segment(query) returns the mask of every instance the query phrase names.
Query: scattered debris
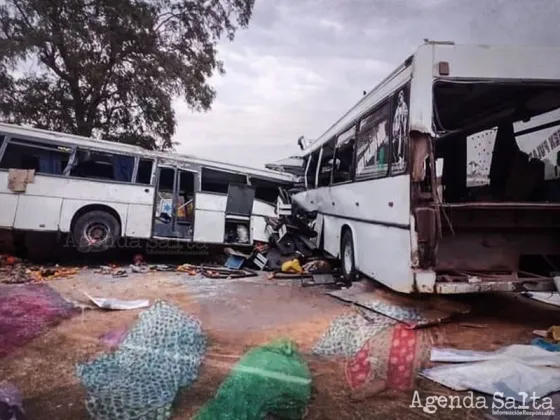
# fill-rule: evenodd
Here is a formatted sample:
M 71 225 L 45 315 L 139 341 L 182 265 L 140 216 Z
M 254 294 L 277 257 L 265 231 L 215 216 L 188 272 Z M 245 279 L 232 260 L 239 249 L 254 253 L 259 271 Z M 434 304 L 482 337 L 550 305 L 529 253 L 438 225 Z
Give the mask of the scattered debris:
M 145 265 L 141 265 L 131 264 L 130 267 L 132 273 L 146 273 L 150 272 L 150 270 L 149 266 Z
M 539 336 L 539 338 L 532 340 L 531 344 L 542 348 L 549 351 L 556 352 L 560 351 L 560 326 L 553 326 L 546 330 L 539 330 L 533 331 L 533 334 Z
M 548 331 L 546 330 L 535 330 L 534 329 L 533 334 L 540 337 L 547 337 Z
M 200 273 L 204 276 L 208 278 L 231 279 L 241 278 L 248 277 L 253 277 L 258 275 L 257 273 L 248 269 L 233 270 L 226 267 L 216 266 L 200 266 Z
M 251 256 L 235 250 L 231 248 L 225 248 L 224 251 L 229 256 L 225 264 L 226 267 L 234 270 L 238 270 L 242 268 L 245 263 Z
M 560 390 L 560 353 L 554 353 L 533 345 L 512 345 L 493 352 L 488 352 L 452 349 L 448 348 L 433 348 L 431 354 L 431 361 L 448 363 L 453 362 L 464 364 L 445 365 L 423 370 L 420 375 L 457 391 L 472 390 L 492 395 L 496 393 L 503 393 L 504 398 L 512 398 L 517 401 L 523 402 L 522 397 L 524 393 L 540 398 Z
M 459 323 L 459 325 L 460 326 L 461 326 L 469 328 L 474 328 L 481 329 L 488 328 L 488 325 L 486 324 L 480 324 L 463 322 Z
M 321 259 L 317 259 L 308 262 L 302 267 L 304 272 L 314 274 L 327 274 L 333 272 L 331 265 L 327 260 Z
M 114 270 L 112 273 L 112 277 L 115 278 L 123 278 L 128 277 L 128 273 L 123 269 L 117 269 L 119 270 Z
M 287 280 L 288 279 L 296 279 L 300 280 L 305 279 L 312 279 L 312 275 L 311 274 L 303 273 L 291 273 L 277 272 L 273 272 L 269 274 L 267 278 L 270 280 L 275 279 Z
M 301 277 L 301 282 L 303 287 L 318 286 L 332 285 L 336 283 L 335 277 L 331 274 L 312 274 L 312 277 Z
M 101 265 L 97 270 L 94 270 L 94 273 L 108 275 L 112 274 L 114 268 L 110 266 Z
M 86 406 L 91 417 L 100 420 L 117 420 L 147 418 L 169 419 L 172 414 L 172 405 L 179 388 L 191 385 L 197 377 L 206 347 L 207 340 L 199 320 L 183 312 L 178 307 L 158 300 L 151 308 L 141 313 L 136 323 L 117 350 L 110 354 L 103 355 L 91 362 L 78 365 L 76 374 L 87 391 Z
M 186 273 L 192 276 L 196 275 L 197 274 L 199 270 L 197 266 L 186 263 L 177 267 L 177 271 L 182 273 Z
M 158 265 L 150 266 L 150 270 L 151 269 L 162 272 L 169 272 L 174 271 L 176 270 L 176 266 L 160 264 Z
M 2 271 L 0 279 L 0 283 L 11 284 L 21 284 L 28 283 L 34 281 L 34 277 L 32 276 L 31 271 L 26 268 L 23 264 L 20 263 L 15 265 L 8 265 L 1 269 Z
M 360 283 L 354 283 L 352 287 L 348 289 L 344 289 L 328 292 L 329 295 L 346 302 L 350 302 L 366 309 L 380 313 L 405 324 L 410 328 L 419 328 L 438 324 L 450 318 L 454 315 L 468 313 L 470 310 L 470 306 L 438 296 L 431 296 L 426 299 L 418 300 L 411 296 L 399 295 L 379 289 L 375 289 L 371 283 L 367 282 Z
M 284 273 L 296 273 L 298 274 L 303 273 L 303 270 L 298 259 L 296 258 L 297 259 L 289 260 L 283 263 L 281 267 L 281 271 Z
M 94 303 L 101 309 L 122 310 L 127 310 L 140 309 L 144 308 L 149 307 L 150 304 L 148 299 L 136 300 L 122 300 L 110 298 L 95 298 L 86 293 L 83 294 Z
M 194 420 L 232 420 L 236 419 L 257 420 L 268 418 L 268 414 L 279 418 L 294 419 L 302 419 L 311 396 L 311 375 L 306 362 L 297 350 L 296 343 L 289 341 L 274 342 L 249 350 L 232 369 L 232 371 L 217 391 L 216 396 L 197 413 Z

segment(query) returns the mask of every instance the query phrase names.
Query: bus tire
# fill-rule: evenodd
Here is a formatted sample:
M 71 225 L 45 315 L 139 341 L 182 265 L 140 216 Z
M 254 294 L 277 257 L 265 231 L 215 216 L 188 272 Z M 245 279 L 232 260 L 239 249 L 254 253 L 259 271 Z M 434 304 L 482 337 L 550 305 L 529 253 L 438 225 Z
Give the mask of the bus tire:
M 120 235 L 120 225 L 117 219 L 108 212 L 100 210 L 93 210 L 82 215 L 78 218 L 72 231 L 73 238 L 79 252 L 85 253 L 94 252 L 103 252 L 113 247 Z
M 342 272 L 342 276 L 344 281 L 347 285 L 351 285 L 352 282 L 355 281 L 357 274 L 355 264 L 355 258 L 353 242 L 353 236 L 350 230 L 346 229 L 343 233 L 341 244 L 341 252 Z

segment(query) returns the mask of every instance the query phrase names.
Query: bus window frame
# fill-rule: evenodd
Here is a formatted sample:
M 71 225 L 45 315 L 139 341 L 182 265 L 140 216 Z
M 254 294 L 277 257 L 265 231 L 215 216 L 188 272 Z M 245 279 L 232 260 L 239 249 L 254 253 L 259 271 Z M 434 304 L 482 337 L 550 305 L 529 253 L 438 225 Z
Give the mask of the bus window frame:
M 392 156 L 392 140 L 390 135 L 388 135 L 388 145 L 387 168 L 384 174 L 368 174 L 360 176 L 356 173 L 357 165 L 357 154 L 358 150 L 357 143 L 360 132 L 360 124 L 385 106 L 388 106 L 389 120 L 390 122 L 391 112 L 393 108 L 392 103 L 394 91 L 376 104 L 375 104 L 360 117 L 356 120 L 356 145 L 354 149 L 354 159 L 353 182 L 359 182 L 378 179 L 387 178 L 391 176 L 391 161 L 390 157 Z M 391 126 L 389 122 L 389 129 Z
M 17 146 L 59 152 L 63 153 L 63 151 L 56 149 L 59 147 L 69 149 L 68 154 L 68 162 L 60 174 L 41 172 L 36 172 L 36 175 L 63 178 L 67 178 L 69 174 L 69 170 L 75 158 L 76 148 L 77 148 L 74 144 L 70 145 L 58 142 L 40 141 L 43 139 L 38 139 L 27 136 L 21 136 L 15 137 L 8 134 L 4 134 L 4 141 L 0 148 L 0 161 L 1 163 L 10 144 Z M 0 168 L 0 171 L 9 171 L 9 168 Z
M 355 182 L 355 168 L 357 148 L 356 146 L 357 134 L 357 129 L 359 125 L 359 119 L 354 122 L 339 134 L 336 136 L 336 140 L 334 153 L 333 158 L 333 165 L 331 171 L 331 186 L 343 185 Z M 354 128 L 353 136 L 349 137 L 353 143 L 353 147 L 352 160 L 350 168 L 350 179 L 342 182 L 334 182 L 334 173 L 337 155 L 337 153 L 341 146 L 342 146 L 349 142 L 345 142 L 339 145 L 339 138 L 344 135 Z

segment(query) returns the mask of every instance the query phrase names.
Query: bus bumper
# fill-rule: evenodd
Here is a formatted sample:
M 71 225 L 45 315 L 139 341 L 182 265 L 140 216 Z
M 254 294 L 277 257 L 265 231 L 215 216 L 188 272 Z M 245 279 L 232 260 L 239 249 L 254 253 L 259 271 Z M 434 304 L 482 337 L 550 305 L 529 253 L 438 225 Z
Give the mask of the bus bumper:
M 551 292 L 558 291 L 560 286 L 560 274 L 549 277 L 519 277 L 515 274 L 503 275 L 451 275 L 447 274 L 437 275 L 434 273 L 417 273 L 416 278 L 416 288 L 419 293 L 452 294 L 461 294 L 495 292 Z

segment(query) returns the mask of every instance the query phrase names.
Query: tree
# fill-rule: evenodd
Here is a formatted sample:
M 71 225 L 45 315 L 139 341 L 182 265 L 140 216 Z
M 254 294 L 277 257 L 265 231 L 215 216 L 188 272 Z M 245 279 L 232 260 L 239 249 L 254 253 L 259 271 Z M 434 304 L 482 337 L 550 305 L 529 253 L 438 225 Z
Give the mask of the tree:
M 107 139 L 139 145 L 151 149 L 167 149 L 171 147 L 176 122 L 171 100 L 181 96 L 194 111 L 209 110 L 216 93 L 208 83 L 208 78 L 215 72 L 224 73 L 223 64 L 217 58 L 217 42 L 225 36 L 232 40 L 237 29 L 247 27 L 255 0 L 6 0 L 0 8 L 0 117 L 6 121 L 86 136 L 101 136 Z

